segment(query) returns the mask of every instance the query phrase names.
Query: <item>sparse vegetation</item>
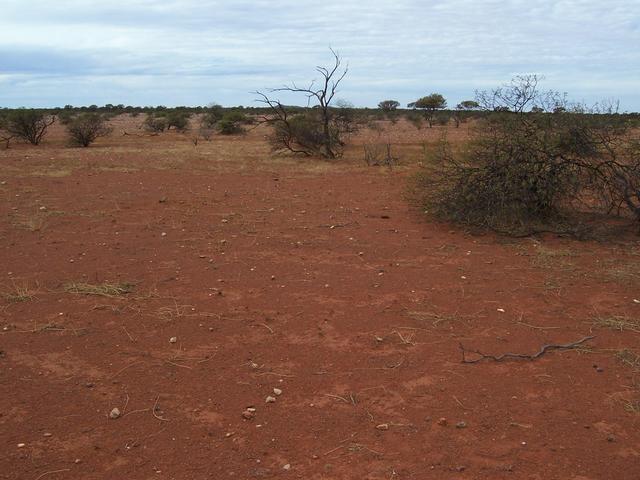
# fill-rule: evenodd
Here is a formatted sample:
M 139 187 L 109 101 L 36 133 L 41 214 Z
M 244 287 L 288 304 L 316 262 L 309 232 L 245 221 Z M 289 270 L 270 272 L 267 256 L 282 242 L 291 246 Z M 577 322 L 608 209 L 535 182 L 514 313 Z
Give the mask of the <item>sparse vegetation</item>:
M 105 282 L 101 284 L 92 284 L 81 282 L 72 282 L 64 285 L 64 291 L 71 293 L 85 295 L 91 295 L 109 297 L 124 295 L 133 291 L 134 284 L 130 283 L 115 283 Z
M 14 137 L 18 138 L 33 145 L 39 145 L 46 134 L 48 129 L 55 121 L 55 116 L 47 114 L 44 111 L 32 109 L 17 109 L 11 111 L 7 116 L 5 121 L 6 123 L 5 127 L 7 132 Z
M 640 333 L 640 320 L 638 319 L 617 315 L 610 316 L 598 316 L 593 319 L 593 326 L 600 328 L 606 328 L 621 331 L 630 331 Z
M 69 121 L 66 127 L 73 144 L 78 146 L 87 147 L 94 142 L 97 138 L 109 135 L 112 130 L 107 124 L 105 119 L 101 114 L 95 113 L 83 113 Z
M 328 158 L 341 157 L 344 145 L 343 138 L 344 132 L 332 104 L 338 88 L 347 73 L 347 68 L 341 69 L 341 57 L 332 50 L 334 61 L 332 66 L 328 67 L 317 66 L 316 70 L 321 76 L 321 81 L 317 87 L 313 81 L 308 87 L 299 87 L 294 84 L 285 87 L 269 90 L 270 94 L 281 92 L 300 94 L 306 97 L 309 102 L 316 102 L 312 109 L 301 113 L 293 111 L 279 101 L 262 92 L 256 92 L 261 97 L 258 101 L 269 107 L 271 114 L 264 117 L 264 122 L 272 125 L 274 130 L 270 140 L 274 149 L 282 149 L 308 156 L 319 155 Z
M 579 212 L 630 214 L 640 221 L 640 161 L 637 139 L 630 138 L 627 126 L 624 121 L 610 115 L 589 115 L 581 113 L 547 114 L 563 101 L 563 97 L 555 92 L 539 92 L 536 77 L 519 77 L 510 85 L 478 96 L 484 104 L 493 108 L 506 108 L 505 113 L 495 113 L 485 119 L 467 151 L 454 154 L 446 143 L 438 153 L 438 162 L 420 176 L 419 182 L 427 210 L 436 217 L 476 227 L 488 228 L 515 235 L 542 229 L 568 229 L 568 225 Z M 524 110 L 534 105 L 544 108 L 545 113 L 531 113 Z

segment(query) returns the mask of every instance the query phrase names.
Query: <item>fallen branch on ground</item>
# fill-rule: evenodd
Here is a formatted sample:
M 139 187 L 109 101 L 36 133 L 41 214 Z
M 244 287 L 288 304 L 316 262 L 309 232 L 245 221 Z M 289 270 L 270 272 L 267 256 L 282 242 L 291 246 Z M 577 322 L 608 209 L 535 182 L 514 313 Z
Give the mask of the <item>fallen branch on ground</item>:
M 543 345 L 537 353 L 531 355 L 527 354 L 511 353 L 507 353 L 497 356 L 484 354 L 477 350 L 466 350 L 462 344 L 458 345 L 462 353 L 462 363 L 478 363 L 484 360 L 492 360 L 498 362 L 507 359 L 519 359 L 534 360 L 540 357 L 550 350 L 566 350 L 573 349 L 587 341 L 596 337 L 592 336 L 587 336 L 575 342 L 564 344 L 549 344 Z M 470 352 L 480 356 L 474 360 L 467 359 L 465 354 Z

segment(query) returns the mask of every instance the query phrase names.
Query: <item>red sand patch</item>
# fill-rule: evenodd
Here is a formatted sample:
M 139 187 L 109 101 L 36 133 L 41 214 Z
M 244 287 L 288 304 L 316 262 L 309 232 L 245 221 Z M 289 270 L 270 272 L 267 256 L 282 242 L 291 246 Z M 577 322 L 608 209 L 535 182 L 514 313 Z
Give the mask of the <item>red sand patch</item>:
M 635 370 L 617 359 L 615 351 L 640 348 L 640 333 L 592 328 L 592 318 L 600 314 L 640 317 L 638 241 L 606 245 L 549 238 L 509 241 L 491 236 L 473 236 L 427 221 L 404 200 L 407 171 L 370 170 L 352 162 L 346 167 L 270 159 L 258 131 L 245 138 L 219 139 L 196 149 L 177 137 L 109 139 L 87 150 L 66 149 L 54 142 L 38 148 L 20 146 L 0 154 L 0 216 L 0 283 L 5 294 L 25 285 L 34 297 L 25 301 L 0 300 L 0 428 L 3 444 L 0 478 L 45 479 L 250 478 L 356 479 L 636 479 L 640 477 L 640 415 L 624 408 L 639 400 Z M 533 353 L 546 343 L 568 343 L 590 334 L 597 335 L 587 350 L 550 352 L 537 360 L 461 364 L 459 343 L 491 353 Z M 135 283 L 132 293 L 113 298 L 65 293 L 67 282 L 101 283 L 105 281 Z M 256 409 L 253 420 L 241 417 L 247 406 Z M 107 418 L 115 406 L 123 416 L 114 420 Z

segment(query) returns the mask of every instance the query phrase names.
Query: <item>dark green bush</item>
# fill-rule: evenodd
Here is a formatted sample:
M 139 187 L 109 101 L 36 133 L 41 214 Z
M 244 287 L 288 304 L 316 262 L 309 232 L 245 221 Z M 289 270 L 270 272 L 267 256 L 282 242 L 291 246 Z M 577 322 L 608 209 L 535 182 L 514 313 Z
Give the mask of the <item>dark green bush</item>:
M 68 122 L 67 126 L 67 130 L 73 145 L 87 147 L 98 138 L 109 134 L 113 130 L 107 126 L 105 116 L 97 113 L 82 113 Z
M 221 118 L 217 123 L 217 128 L 219 133 L 225 135 L 240 134 L 244 132 L 243 125 L 249 123 L 249 119 L 242 112 L 234 111 L 224 113 L 224 114 Z

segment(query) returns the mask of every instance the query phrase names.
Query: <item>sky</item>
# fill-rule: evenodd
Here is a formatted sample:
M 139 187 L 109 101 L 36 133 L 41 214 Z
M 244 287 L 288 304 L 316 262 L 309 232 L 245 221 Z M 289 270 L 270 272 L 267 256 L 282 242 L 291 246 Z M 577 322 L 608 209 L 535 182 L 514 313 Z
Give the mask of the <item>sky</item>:
M 474 97 L 474 91 L 500 86 L 516 75 L 534 73 L 545 77 L 542 87 L 568 93 L 570 99 L 591 104 L 603 100 L 619 99 L 621 111 L 640 111 L 640 0 L 374 0 L 356 2 L 345 0 L 108 0 L 0 0 L 0 107 L 42 107 L 116 104 L 135 105 L 204 105 L 214 102 L 227 106 L 255 105 L 255 90 L 265 90 L 294 81 L 304 86 L 318 77 L 315 66 L 332 64 L 331 47 L 338 52 L 349 70 L 336 97 L 361 107 L 374 107 L 380 100 L 393 99 L 405 104 L 433 92 L 444 94 L 450 106 Z M 283 102 L 305 104 L 304 99 L 281 96 Z

